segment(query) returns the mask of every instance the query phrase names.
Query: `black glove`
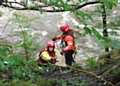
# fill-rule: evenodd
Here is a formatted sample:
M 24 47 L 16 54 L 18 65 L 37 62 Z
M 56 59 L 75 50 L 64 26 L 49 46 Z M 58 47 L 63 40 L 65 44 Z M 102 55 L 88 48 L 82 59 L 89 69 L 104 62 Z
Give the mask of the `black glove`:
M 63 55 L 64 53 L 64 51 L 61 51 L 60 54 Z
M 55 41 L 57 39 L 53 38 L 52 41 Z
M 51 60 L 52 63 L 56 63 L 56 58 L 54 57 L 52 57 Z

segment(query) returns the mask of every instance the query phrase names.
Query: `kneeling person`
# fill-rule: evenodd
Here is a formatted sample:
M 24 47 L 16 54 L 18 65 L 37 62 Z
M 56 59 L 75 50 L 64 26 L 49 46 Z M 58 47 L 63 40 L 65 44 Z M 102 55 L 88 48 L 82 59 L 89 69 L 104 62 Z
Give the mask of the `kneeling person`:
M 49 41 L 46 45 L 46 47 L 41 50 L 39 54 L 39 57 L 37 61 L 38 61 L 38 65 L 41 66 L 42 63 L 43 65 L 48 63 L 49 62 L 55 64 L 57 62 L 56 59 L 57 57 L 55 49 L 55 43 L 53 41 Z

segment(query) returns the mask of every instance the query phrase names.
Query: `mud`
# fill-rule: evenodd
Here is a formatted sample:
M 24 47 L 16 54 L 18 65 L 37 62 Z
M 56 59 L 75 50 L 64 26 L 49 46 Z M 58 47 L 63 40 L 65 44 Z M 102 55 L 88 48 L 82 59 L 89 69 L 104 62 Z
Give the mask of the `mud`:
M 42 76 L 47 79 L 56 78 L 60 80 L 64 80 L 66 82 L 66 86 L 112 86 L 108 84 L 101 80 L 96 78 L 95 76 L 88 74 L 77 71 L 72 71 L 64 70 L 61 74 L 60 71 L 55 72 L 52 74 L 47 73 L 44 75 Z M 70 83 L 74 81 L 78 81 L 76 82 L 83 83 L 84 81 L 85 85 L 79 85 L 81 84 L 75 85 L 73 85 Z M 61 84 L 59 83 L 54 82 L 53 85 L 56 86 L 61 86 Z

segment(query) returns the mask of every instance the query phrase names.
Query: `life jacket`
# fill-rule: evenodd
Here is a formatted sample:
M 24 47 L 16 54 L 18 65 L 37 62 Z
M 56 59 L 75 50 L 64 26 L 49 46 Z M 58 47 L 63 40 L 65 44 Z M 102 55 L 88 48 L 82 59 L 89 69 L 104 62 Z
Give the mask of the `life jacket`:
M 63 48 L 65 48 L 67 45 L 67 41 L 64 40 L 66 36 L 70 35 L 71 36 L 73 37 L 74 40 L 74 34 L 74 33 L 72 29 L 68 29 L 68 31 L 62 34 L 60 47 Z M 75 46 L 75 42 L 73 39 L 73 46 Z
M 48 61 L 43 60 L 41 56 L 40 56 L 43 51 L 49 52 L 48 53 L 50 57 L 55 57 L 55 51 L 54 51 L 51 53 L 46 50 L 46 48 L 44 48 L 40 50 L 39 56 L 37 61 L 43 63 L 47 63 Z M 50 61 L 53 63 L 57 62 L 56 61 L 56 58 L 54 61 Z

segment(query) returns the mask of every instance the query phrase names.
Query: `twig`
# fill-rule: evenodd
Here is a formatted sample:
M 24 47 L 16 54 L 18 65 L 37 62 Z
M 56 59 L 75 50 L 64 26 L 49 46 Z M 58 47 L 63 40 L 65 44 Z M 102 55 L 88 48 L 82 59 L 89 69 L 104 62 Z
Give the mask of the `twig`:
M 115 85 L 108 81 L 103 78 L 100 78 L 102 77 L 97 75 L 92 72 L 88 71 L 75 68 L 66 64 L 69 68 L 82 72 L 90 74 L 103 81 L 107 83 L 112 86 L 116 86 Z

